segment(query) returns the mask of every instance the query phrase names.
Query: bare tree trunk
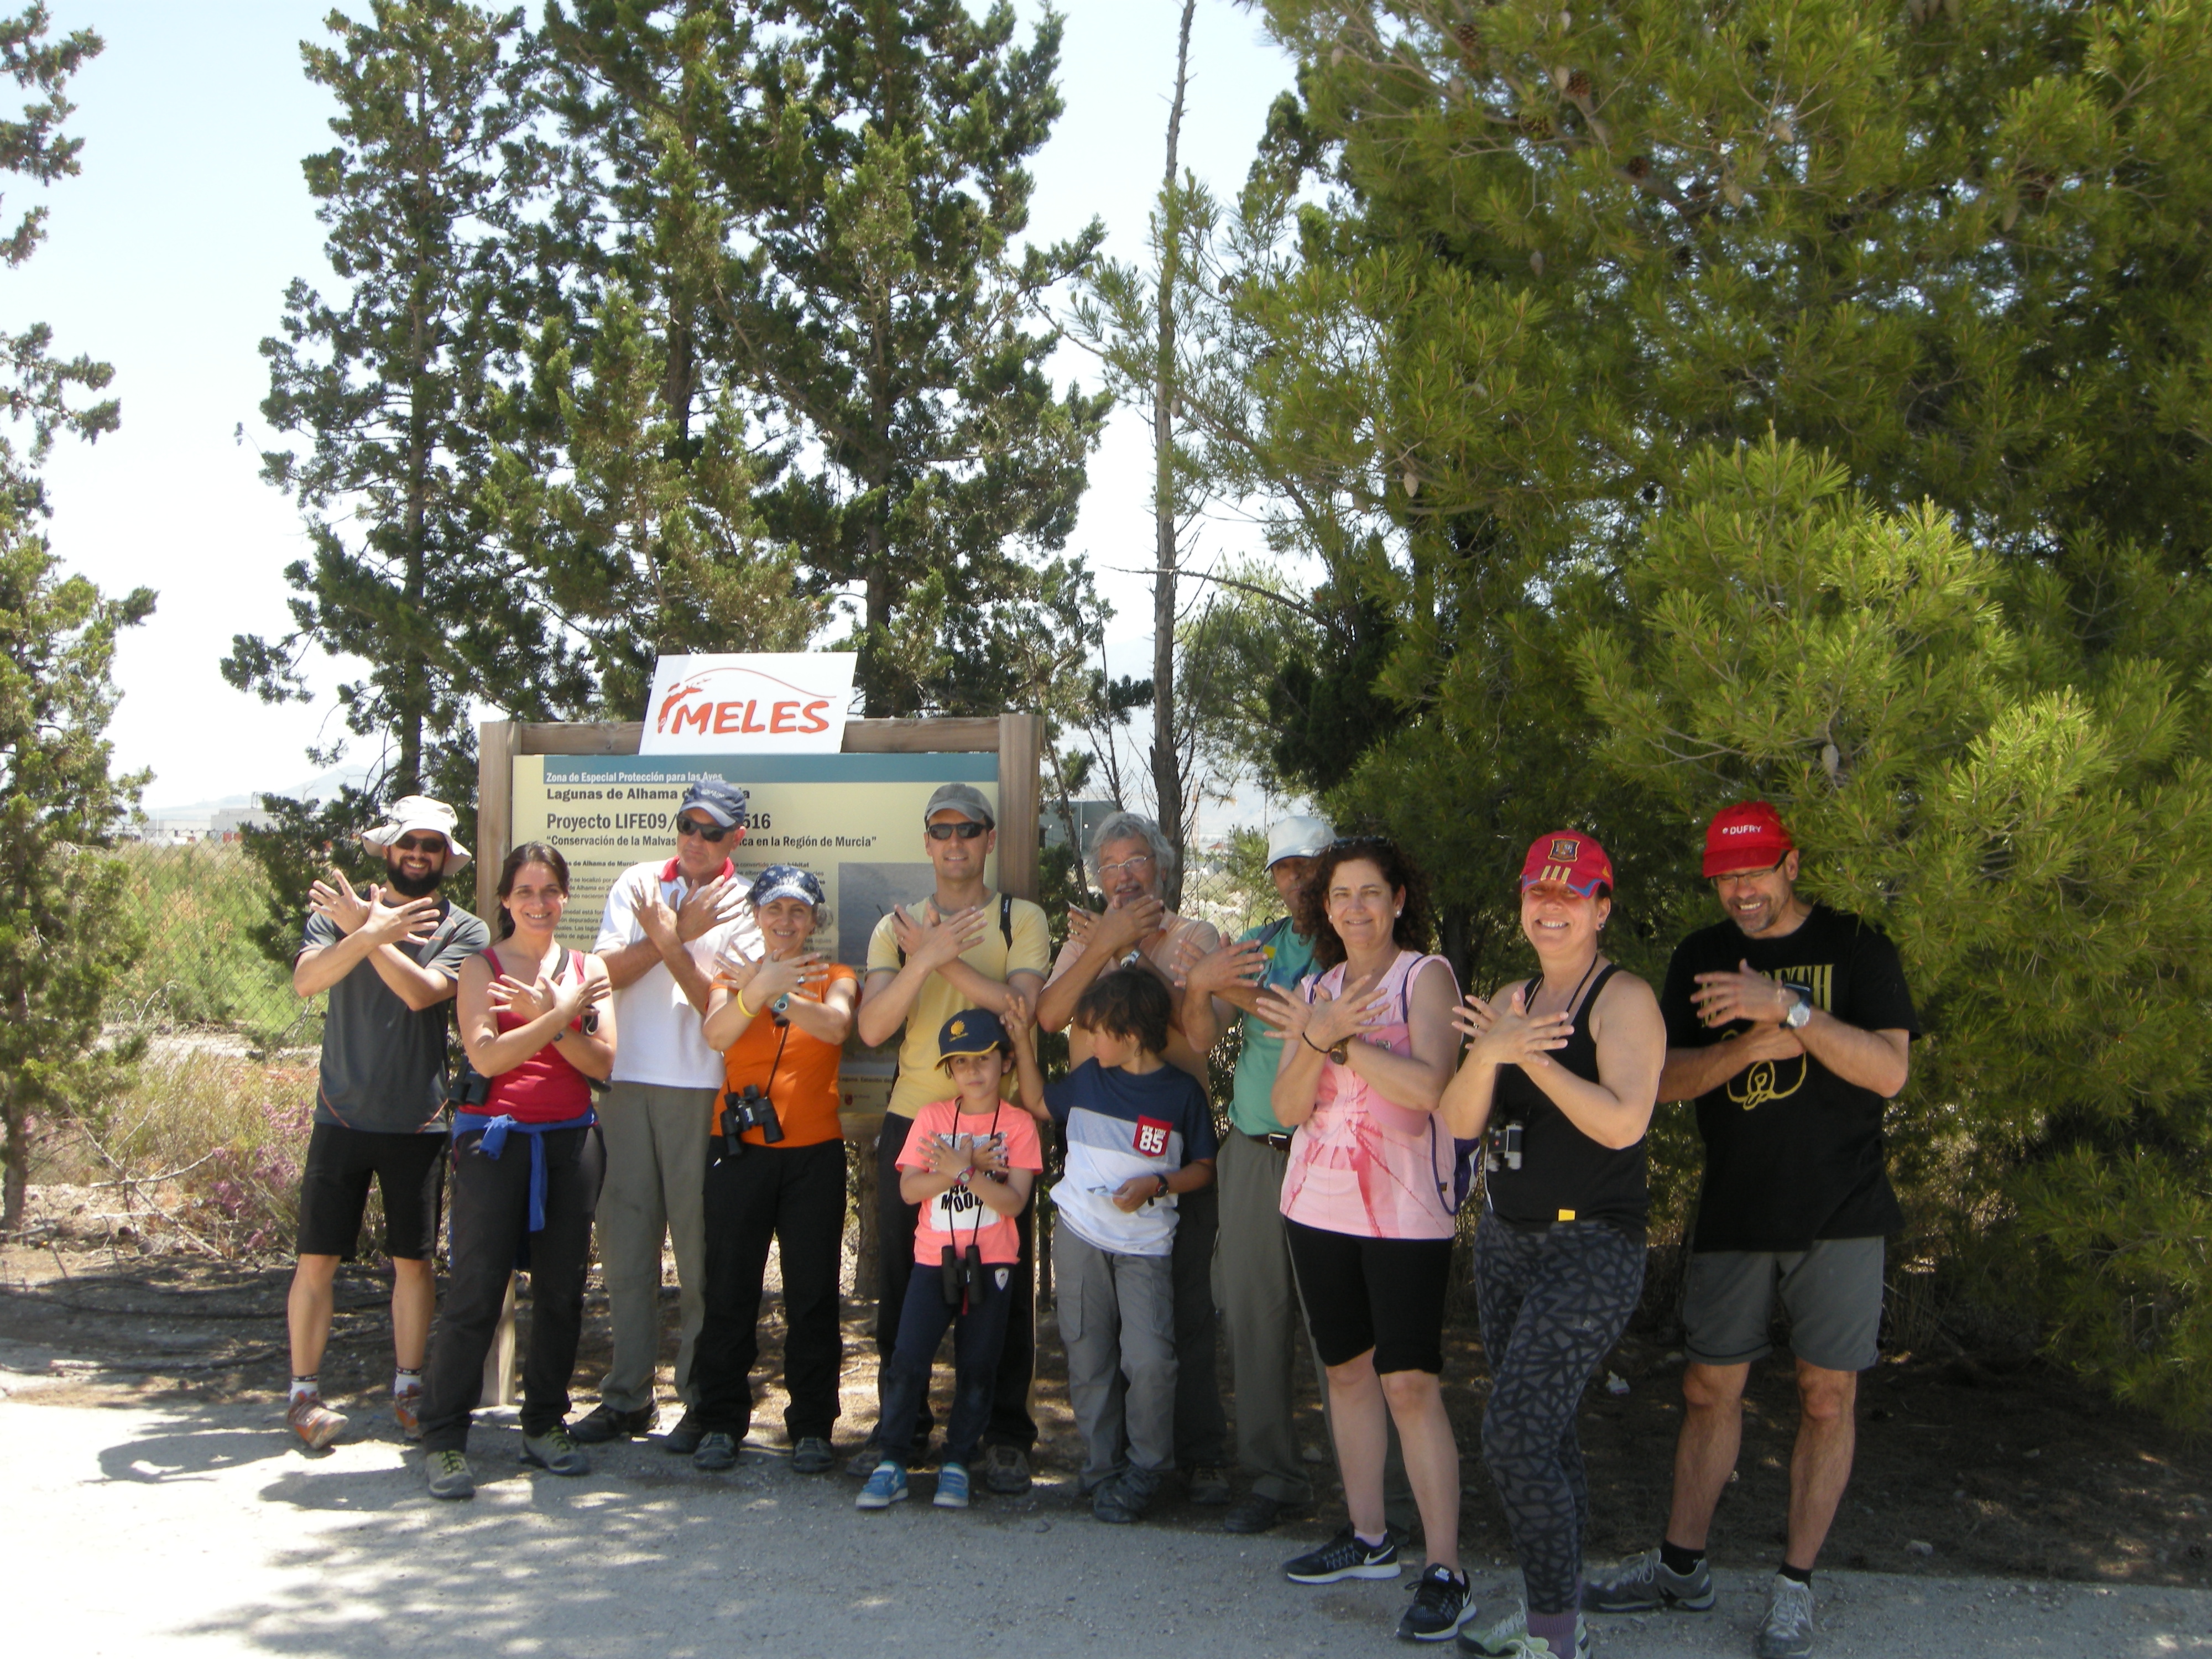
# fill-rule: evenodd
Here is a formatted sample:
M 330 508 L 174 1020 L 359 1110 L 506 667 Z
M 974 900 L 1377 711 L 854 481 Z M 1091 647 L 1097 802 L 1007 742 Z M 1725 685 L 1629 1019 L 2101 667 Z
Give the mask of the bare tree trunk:
M 5 1113 L 4 1177 L 0 1177 L 0 1237 L 14 1237 L 21 1231 L 27 1203 L 27 1172 L 30 1136 L 23 1120 L 23 1114 L 11 1108 Z
M 1161 204 L 1162 244 L 1158 297 L 1158 334 L 1154 392 L 1156 562 L 1154 602 L 1152 780 L 1157 818 L 1176 855 L 1176 871 L 1163 887 L 1170 910 L 1180 905 L 1186 840 L 1181 746 L 1177 738 L 1175 674 L 1175 633 L 1179 555 L 1174 473 L 1174 418 L 1178 393 L 1176 369 L 1176 334 L 1174 307 L 1182 224 L 1177 182 L 1177 150 L 1188 77 L 1188 48 L 1196 0 L 1185 0 L 1179 30 L 1176 76 L 1169 125 Z
M 429 352 L 424 314 L 428 301 L 418 280 L 410 322 L 413 376 L 410 388 L 407 493 L 404 529 L 406 566 L 404 590 L 407 612 L 412 617 L 421 617 L 425 584 L 427 519 L 432 441 L 428 415 Z M 397 797 L 422 793 L 422 751 L 428 711 L 428 669 L 419 655 L 410 651 L 402 667 L 398 730 L 399 756 L 392 795 Z

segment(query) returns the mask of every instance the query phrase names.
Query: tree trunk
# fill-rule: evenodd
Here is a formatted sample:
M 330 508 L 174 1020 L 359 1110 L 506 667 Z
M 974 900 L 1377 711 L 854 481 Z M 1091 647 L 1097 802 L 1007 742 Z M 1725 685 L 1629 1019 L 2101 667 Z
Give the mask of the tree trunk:
M 403 593 L 409 618 L 422 615 L 427 559 L 426 533 L 431 441 L 427 408 L 430 394 L 423 285 L 419 280 L 410 308 L 410 379 L 406 501 L 404 532 L 405 568 Z M 422 793 L 422 748 L 428 710 L 428 667 L 419 651 L 402 650 L 398 700 L 399 758 L 391 793 L 393 797 Z
M 4 1153 L 5 1164 L 4 1176 L 0 1178 L 0 1238 L 17 1236 L 23 1224 L 27 1200 L 29 1137 L 22 1120 L 23 1115 L 11 1106 L 4 1109 Z
M 1171 910 L 1180 906 L 1185 862 L 1184 786 L 1177 734 L 1175 675 L 1175 632 L 1179 554 L 1174 483 L 1174 416 L 1176 398 L 1175 294 L 1180 250 L 1181 215 L 1177 189 L 1177 149 L 1186 93 L 1189 38 L 1197 0 L 1185 0 L 1179 30 L 1176 76 L 1169 125 L 1161 205 L 1162 246 L 1158 297 L 1158 333 L 1153 403 L 1155 550 L 1152 777 L 1157 818 L 1176 856 L 1174 872 L 1164 884 L 1164 896 Z

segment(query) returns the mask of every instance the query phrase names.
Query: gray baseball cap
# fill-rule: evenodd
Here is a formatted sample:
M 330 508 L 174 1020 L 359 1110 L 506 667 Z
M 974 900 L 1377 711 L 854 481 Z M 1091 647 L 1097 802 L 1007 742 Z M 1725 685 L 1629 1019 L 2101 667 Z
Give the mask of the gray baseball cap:
M 939 811 L 952 810 L 970 821 L 995 828 L 995 816 L 987 799 L 974 786 L 964 783 L 947 783 L 934 790 L 925 809 L 924 820 L 926 825 Z

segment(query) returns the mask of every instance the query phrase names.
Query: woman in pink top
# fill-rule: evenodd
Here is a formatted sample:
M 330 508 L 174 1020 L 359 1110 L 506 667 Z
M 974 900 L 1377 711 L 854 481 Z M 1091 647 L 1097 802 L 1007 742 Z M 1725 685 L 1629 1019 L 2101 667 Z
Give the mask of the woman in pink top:
M 1384 1521 L 1383 1463 L 1389 1425 L 1395 1422 L 1424 1529 L 1427 1563 L 1397 1634 L 1413 1640 L 1449 1641 L 1474 1611 L 1457 1554 L 1458 1453 L 1439 1387 L 1443 1305 L 1455 1224 L 1453 1137 L 1436 1112 L 1456 1059 L 1456 978 L 1442 957 L 1422 954 L 1429 933 L 1425 881 L 1387 838 L 1340 839 L 1320 854 L 1297 901 L 1297 930 L 1316 940 L 1317 975 L 1292 995 L 1262 992 L 1260 1013 L 1285 1035 L 1271 1104 L 1295 1133 L 1282 1188 L 1282 1212 L 1307 1320 L 1327 1372 L 1332 1430 L 1352 1522 L 1329 1543 L 1285 1565 L 1293 1582 L 1326 1583 L 1352 1577 L 1395 1577 L 1400 1565 Z

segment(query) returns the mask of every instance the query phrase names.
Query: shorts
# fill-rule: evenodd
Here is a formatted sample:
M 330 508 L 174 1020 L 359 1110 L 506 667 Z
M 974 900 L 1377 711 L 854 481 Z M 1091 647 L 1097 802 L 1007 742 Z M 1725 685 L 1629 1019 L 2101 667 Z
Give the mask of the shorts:
M 447 1135 L 443 1133 L 376 1133 L 318 1122 L 313 1127 L 301 1183 L 297 1254 L 352 1258 L 356 1252 L 372 1175 L 383 1195 L 385 1252 L 394 1259 L 426 1260 L 434 1255 L 441 1211 Z
M 1376 1372 L 1410 1371 L 1442 1372 L 1441 1334 L 1453 1247 L 1453 1239 L 1387 1239 L 1340 1234 L 1285 1219 L 1285 1227 L 1298 1289 L 1313 1341 L 1325 1366 L 1344 1364 L 1372 1349 Z
M 1790 1320 L 1790 1348 L 1797 1359 L 1826 1370 L 1858 1372 L 1875 1364 L 1884 1287 L 1885 1240 L 1873 1237 L 1814 1241 L 1806 1250 L 1786 1252 L 1717 1251 L 1692 1254 L 1687 1278 L 1683 1315 L 1687 1356 L 1693 1362 L 1714 1367 L 1747 1364 L 1771 1352 L 1768 1333 L 1776 1291 Z

